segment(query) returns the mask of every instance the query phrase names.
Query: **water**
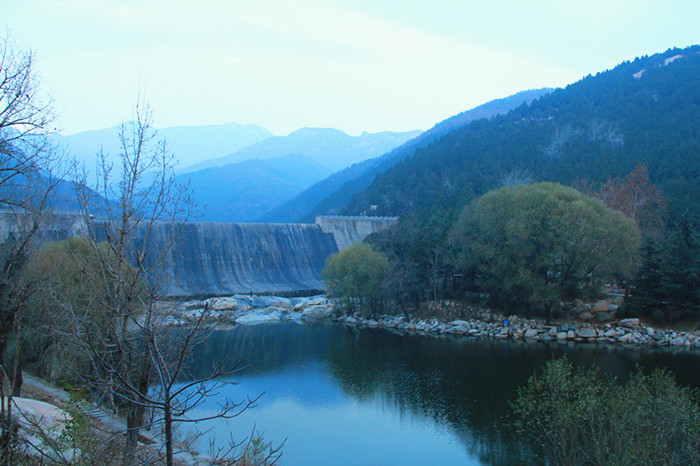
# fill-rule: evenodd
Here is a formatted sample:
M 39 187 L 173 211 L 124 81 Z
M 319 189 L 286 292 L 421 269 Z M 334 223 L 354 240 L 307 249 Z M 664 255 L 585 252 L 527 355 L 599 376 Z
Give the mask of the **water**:
M 281 464 L 296 465 L 517 464 L 531 455 L 527 445 L 519 444 L 509 428 L 510 412 L 508 402 L 515 399 L 517 387 L 525 383 L 535 370 L 553 357 L 564 355 L 577 366 L 596 366 L 624 381 L 635 368 L 669 367 L 681 384 L 700 387 L 700 352 L 677 352 L 588 345 L 567 345 L 401 334 L 382 329 L 364 329 L 325 324 L 307 325 L 284 323 L 235 328 L 216 332 L 196 354 L 193 366 L 204 372 L 210 361 L 233 355 L 247 361 L 251 367 L 237 375 L 238 384 L 225 386 L 219 394 L 237 400 L 262 395 L 254 408 L 231 420 L 219 420 L 196 426 L 201 430 L 212 428 L 210 435 L 225 443 L 230 437 L 241 440 L 254 428 L 264 433 L 265 440 L 278 444 L 286 439 Z M 209 398 L 191 415 L 202 416 L 214 413 L 220 398 Z

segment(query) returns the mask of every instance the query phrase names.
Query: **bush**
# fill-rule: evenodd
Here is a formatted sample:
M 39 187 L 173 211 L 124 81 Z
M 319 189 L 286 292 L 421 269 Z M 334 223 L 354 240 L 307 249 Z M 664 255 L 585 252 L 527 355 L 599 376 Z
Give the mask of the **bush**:
M 322 272 L 323 279 L 330 295 L 334 298 L 339 299 L 347 314 L 351 314 L 357 306 L 364 315 L 374 315 L 381 300 L 382 282 L 389 266 L 388 261 L 383 254 L 374 250 L 367 243 L 358 243 L 342 250 L 338 253 L 330 256 Z
M 697 464 L 700 460 L 700 402 L 697 391 L 678 386 L 668 371 L 657 370 L 647 375 L 638 370 L 624 386 L 604 377 L 596 370 L 573 370 L 571 363 L 564 359 L 548 362 L 541 374 L 531 377 L 527 384 L 519 389 L 517 399 L 513 405 L 518 431 L 537 451 L 543 462 L 550 464 L 618 464 L 622 465 L 645 464 Z

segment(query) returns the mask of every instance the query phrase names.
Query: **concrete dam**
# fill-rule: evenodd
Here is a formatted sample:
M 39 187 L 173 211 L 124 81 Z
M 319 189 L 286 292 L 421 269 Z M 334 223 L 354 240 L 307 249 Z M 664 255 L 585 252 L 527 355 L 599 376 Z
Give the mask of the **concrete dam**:
M 315 224 L 188 223 L 183 225 L 179 240 L 163 259 L 164 265 L 158 274 L 158 280 L 168 296 L 222 295 L 241 293 L 308 293 L 325 289 L 320 274 L 329 255 L 362 240 L 369 234 L 386 229 L 397 222 L 397 218 L 363 217 L 318 217 Z M 76 222 L 77 215 L 68 215 L 49 225 L 41 237 L 53 240 L 84 234 L 85 228 Z M 155 225 L 149 244 L 153 252 L 161 250 L 168 240 L 167 225 Z M 0 233 L 8 233 L 8 226 L 0 223 Z M 140 242 L 138 231 L 134 241 Z

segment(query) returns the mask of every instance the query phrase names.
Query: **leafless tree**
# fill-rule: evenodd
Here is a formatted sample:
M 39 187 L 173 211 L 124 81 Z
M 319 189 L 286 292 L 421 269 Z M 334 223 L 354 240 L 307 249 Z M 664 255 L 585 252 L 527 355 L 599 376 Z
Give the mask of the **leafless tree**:
M 7 360 L 7 350 L 15 334 L 15 347 L 20 348 L 18 343 L 22 304 L 25 297 L 25 291 L 19 281 L 20 272 L 27 252 L 44 219 L 50 193 L 57 183 L 53 175 L 58 159 L 47 137 L 54 118 L 52 103 L 41 98 L 33 66 L 33 53 L 17 50 L 9 36 L 0 39 L 0 395 L 5 396 L 5 378 L 10 378 L 10 396 L 17 393 L 21 382 L 21 369 L 18 365 L 19 359 L 17 353 L 13 363 Z M 11 402 L 0 408 L 1 428 L 0 440 L 3 456 L 9 451 L 5 448 L 12 439 L 11 423 Z
M 241 368 L 236 364 L 217 364 L 204 377 L 188 378 L 186 374 L 189 352 L 207 336 L 208 327 L 203 325 L 207 315 L 206 308 L 195 323 L 186 329 L 169 329 L 162 323 L 174 310 L 166 303 L 163 274 L 173 272 L 166 267 L 169 253 L 178 241 L 182 226 L 194 209 L 186 188 L 175 182 L 173 172 L 175 161 L 164 141 L 157 141 L 149 107 L 139 101 L 135 108 L 132 121 L 121 126 L 119 163 L 116 167 L 109 165 L 107 154 L 99 153 L 98 186 L 88 189 L 86 170 L 77 170 L 78 197 L 92 250 L 99 266 L 98 278 L 87 273 L 85 278 L 95 289 L 95 296 L 109 316 L 106 328 L 95 321 L 93 330 L 74 332 L 87 337 L 81 343 L 92 361 L 95 377 L 91 382 L 119 406 L 126 407 L 127 427 L 123 463 L 133 464 L 140 430 L 145 427 L 162 426 L 166 462 L 172 465 L 175 452 L 173 428 L 176 423 L 201 421 L 187 416 L 192 408 L 217 390 L 217 384 L 226 383 L 223 378 Z M 255 398 L 239 401 L 223 400 L 214 418 L 231 418 L 253 405 Z M 83 314 L 74 310 L 77 324 L 84 325 Z

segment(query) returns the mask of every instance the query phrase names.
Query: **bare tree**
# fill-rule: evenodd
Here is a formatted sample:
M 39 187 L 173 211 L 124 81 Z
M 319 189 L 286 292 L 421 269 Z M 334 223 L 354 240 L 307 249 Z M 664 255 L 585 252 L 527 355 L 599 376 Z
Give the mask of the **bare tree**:
M 87 188 L 87 175 L 84 169 L 77 175 L 78 195 L 92 250 L 99 266 L 98 277 L 86 273 L 85 278 L 94 288 L 96 297 L 109 316 L 106 329 L 95 320 L 93 329 L 73 332 L 87 337 L 81 343 L 92 361 L 95 377 L 92 383 L 118 406 L 126 407 L 127 427 L 123 463 L 132 465 L 141 428 L 159 425 L 163 427 L 166 462 L 172 464 L 175 451 L 173 425 L 180 422 L 196 422 L 202 420 L 189 418 L 188 412 L 206 397 L 215 392 L 217 383 L 225 383 L 222 378 L 240 369 L 240 365 L 216 365 L 203 377 L 188 379 L 186 375 L 188 352 L 207 337 L 208 328 L 203 325 L 207 308 L 193 325 L 175 335 L 173 330 L 164 327 L 163 323 L 173 309 L 166 303 L 163 274 L 172 272 L 166 267 L 168 256 L 178 240 L 183 223 L 188 220 L 193 208 L 187 189 L 174 181 L 173 170 L 176 161 L 163 141 L 157 141 L 149 107 L 139 102 L 135 107 L 133 121 L 121 126 L 119 164 L 115 168 L 108 163 L 107 154 L 99 153 L 98 187 Z M 255 398 L 235 402 L 224 399 L 214 417 L 227 418 L 235 416 L 255 403 Z M 77 325 L 85 325 L 84 313 L 74 309 Z M 155 412 L 154 418 L 146 418 L 148 412 Z
M 54 119 L 51 102 L 41 99 L 33 67 L 33 53 L 16 50 L 9 36 L 0 39 L 0 384 L 0 395 L 5 396 L 5 378 L 10 378 L 10 396 L 18 393 L 21 382 L 18 351 L 19 347 L 19 327 L 21 323 L 21 311 L 26 292 L 19 280 L 20 272 L 27 252 L 44 219 L 50 193 L 57 183 L 52 174 L 57 162 L 57 156 L 47 137 L 50 125 Z M 14 435 L 11 425 L 11 403 L 7 402 L 0 407 L 2 455 L 7 455 Z M 7 350 L 13 339 L 16 348 L 14 361 L 8 361 Z

